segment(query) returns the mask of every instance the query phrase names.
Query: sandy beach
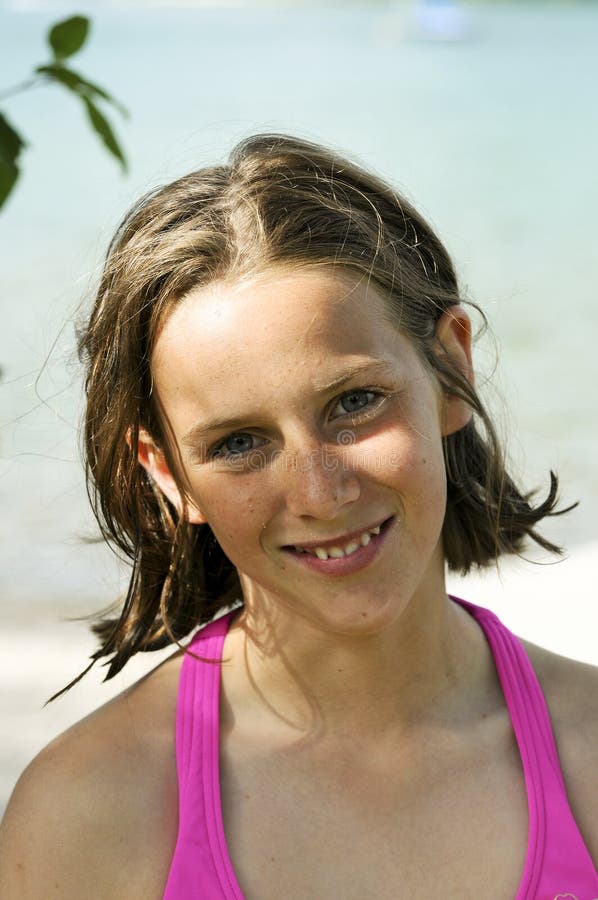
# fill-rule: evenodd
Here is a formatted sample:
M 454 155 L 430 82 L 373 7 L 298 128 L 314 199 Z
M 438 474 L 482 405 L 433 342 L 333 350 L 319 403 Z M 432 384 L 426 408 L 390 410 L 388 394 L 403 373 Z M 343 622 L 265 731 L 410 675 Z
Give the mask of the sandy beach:
M 33 624 L 26 626 L 22 619 L 4 624 L 0 640 L 0 678 L 3 686 L 1 715 L 4 733 L 0 749 L 0 809 L 4 808 L 18 775 L 40 749 L 54 737 L 134 682 L 172 653 L 172 648 L 132 660 L 120 674 L 106 684 L 101 683 L 106 670 L 97 667 L 64 696 L 48 706 L 43 708 L 44 701 L 84 669 L 95 644 L 87 624 L 62 621 L 73 614 L 73 608 L 53 608 L 34 607 L 28 617 Z M 598 589 L 596 583 L 596 569 L 598 565 L 598 541 L 575 547 L 566 559 L 553 564 L 536 564 L 509 558 L 496 570 L 461 578 L 449 576 L 448 589 L 452 593 L 493 610 L 514 633 L 563 655 L 598 665 Z

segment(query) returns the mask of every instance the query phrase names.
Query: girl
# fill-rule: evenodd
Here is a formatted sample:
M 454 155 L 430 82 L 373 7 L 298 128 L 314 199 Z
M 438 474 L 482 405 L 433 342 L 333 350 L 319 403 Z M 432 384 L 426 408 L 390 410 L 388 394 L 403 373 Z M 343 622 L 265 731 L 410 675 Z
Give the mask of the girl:
M 30 764 L 17 785 L 1 831 L 0 894 L 8 900 L 48 897 L 287 900 L 431 897 L 539 900 L 598 898 L 597 668 L 563 658 L 517 638 L 486 608 L 446 595 L 444 566 L 464 572 L 522 550 L 526 538 L 559 553 L 536 529 L 541 518 L 557 514 L 557 479 L 552 473 L 547 498 L 535 506 L 507 472 L 491 420 L 474 387 L 470 325 L 447 251 L 419 214 L 388 185 L 327 149 L 285 135 L 257 135 L 236 146 L 227 165 L 199 170 L 145 197 L 125 219 L 110 248 L 93 312 L 80 342 L 87 373 L 86 449 L 91 498 L 104 535 L 133 560 L 130 586 L 121 613 L 94 626 L 101 644 L 91 661 L 110 657 L 109 678 L 134 654 L 178 643 L 179 649 L 142 680 L 56 739 Z

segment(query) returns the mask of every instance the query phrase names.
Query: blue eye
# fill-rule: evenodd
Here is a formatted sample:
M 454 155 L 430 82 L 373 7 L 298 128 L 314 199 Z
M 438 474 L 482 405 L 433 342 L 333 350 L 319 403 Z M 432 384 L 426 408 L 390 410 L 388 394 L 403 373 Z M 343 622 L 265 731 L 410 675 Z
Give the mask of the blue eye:
M 230 435 L 214 447 L 212 451 L 211 456 L 216 458 L 220 457 L 224 458 L 242 456 L 256 448 L 252 446 L 247 446 L 247 443 L 253 440 L 254 436 L 249 433 L 242 432 L 238 432 Z
M 380 396 L 378 392 L 365 389 L 354 389 L 341 397 L 338 403 L 345 404 L 344 413 L 350 415 L 358 413 L 367 408 L 371 405 L 371 401 L 367 399 L 367 395 L 376 398 Z M 354 408 L 347 408 L 347 406 L 352 407 Z

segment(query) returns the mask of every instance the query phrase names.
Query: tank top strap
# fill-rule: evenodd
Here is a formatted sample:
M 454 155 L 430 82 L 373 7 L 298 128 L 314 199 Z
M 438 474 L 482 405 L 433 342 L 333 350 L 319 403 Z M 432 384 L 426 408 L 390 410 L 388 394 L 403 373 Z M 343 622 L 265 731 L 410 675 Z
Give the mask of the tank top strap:
M 179 817 L 177 841 L 163 900 L 243 900 L 228 854 L 222 820 L 219 775 L 219 745 L 220 677 L 223 643 L 232 618 L 238 610 L 234 609 L 200 629 L 189 643 L 180 671 L 176 721 L 176 755 L 179 797 L 178 803 Z
M 453 596 L 452 600 L 464 607 L 478 622 L 490 646 L 512 724 L 522 763 L 527 794 L 529 820 L 528 843 L 523 877 L 515 900 L 553 900 L 561 896 L 584 900 L 598 900 L 598 874 L 571 811 L 549 714 L 543 691 L 523 645 L 492 611 Z

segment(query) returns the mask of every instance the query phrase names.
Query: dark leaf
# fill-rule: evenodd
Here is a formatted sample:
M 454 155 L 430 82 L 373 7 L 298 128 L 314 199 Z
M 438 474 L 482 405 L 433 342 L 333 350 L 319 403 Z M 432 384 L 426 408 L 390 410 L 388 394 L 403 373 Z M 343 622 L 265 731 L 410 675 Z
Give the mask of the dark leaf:
M 71 56 L 80 50 L 87 38 L 89 30 L 90 22 L 88 18 L 83 16 L 73 16 L 54 25 L 48 33 L 47 38 L 52 49 L 55 59 L 61 60 Z
M 24 141 L 18 133 L 14 129 L 1 112 L 0 115 L 0 159 L 7 163 L 15 163 L 19 156 L 21 151 L 25 145 Z
M 87 80 L 72 70 L 60 65 L 38 66 L 35 71 L 53 80 L 58 82 L 80 96 L 84 96 L 99 97 L 113 104 L 121 113 L 124 117 L 128 117 L 128 112 L 122 105 L 103 89 L 97 85 Z
M 120 162 L 124 171 L 127 169 L 127 163 L 123 152 L 108 121 L 89 97 L 83 95 L 82 99 L 87 110 L 88 116 L 92 126 L 103 142 L 106 147 Z
M 21 137 L 9 123 L 7 119 L 0 112 L 0 207 L 2 207 L 10 194 L 19 176 L 19 169 L 17 162 L 25 143 Z
M 19 176 L 19 167 L 13 162 L 8 161 L 2 157 L 0 160 L 0 208 L 3 206 L 14 186 Z

